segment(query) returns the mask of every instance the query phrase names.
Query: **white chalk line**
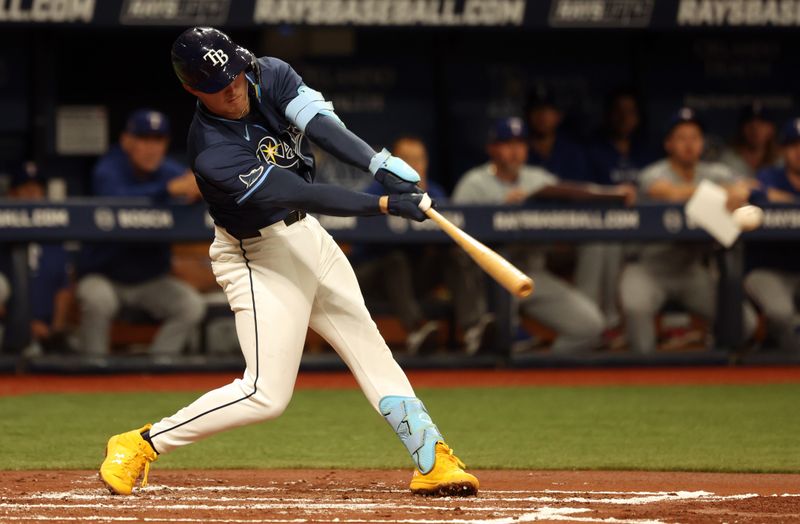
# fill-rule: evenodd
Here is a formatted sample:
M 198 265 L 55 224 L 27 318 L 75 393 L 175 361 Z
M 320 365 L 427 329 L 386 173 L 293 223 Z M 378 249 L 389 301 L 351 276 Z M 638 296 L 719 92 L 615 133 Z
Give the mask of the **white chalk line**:
M 532 522 L 544 520 L 556 521 L 633 524 L 664 524 L 662 521 L 654 520 L 579 517 L 573 515 L 590 511 L 582 508 L 558 508 L 544 507 L 517 516 L 478 520 L 470 519 L 335 519 L 327 518 L 323 520 L 299 519 L 235 519 L 155 517 L 101 517 L 97 516 L 85 517 L 57 517 L 63 521 L 101 521 L 124 522 L 137 521 L 154 522 L 197 523 L 248 524 L 269 524 L 327 522 L 333 522 L 347 524 L 363 523 L 368 524 L 514 524 L 520 522 Z M 21 517 L 3 517 L 10 521 L 31 521 L 54 520 L 51 516 L 41 515 Z
M 717 495 L 706 491 L 676 491 L 644 496 L 604 498 L 593 498 L 594 492 L 581 492 L 588 496 L 576 497 L 533 496 L 529 497 L 504 497 L 500 498 L 481 496 L 473 498 L 458 498 L 458 503 L 463 507 L 473 503 L 480 504 L 487 502 L 571 503 L 625 505 L 637 505 L 679 500 L 701 500 L 711 502 L 745 499 L 759 497 L 758 494 Z M 227 508 L 231 507 L 215 503 L 222 502 L 252 502 L 249 507 L 260 507 L 272 504 L 283 507 L 291 503 L 328 509 L 339 507 L 359 507 L 372 508 L 377 506 L 396 509 L 404 509 L 408 507 L 427 509 L 444 509 L 444 506 L 399 505 L 393 502 L 377 502 L 372 499 L 362 498 L 349 498 L 346 502 L 333 499 L 322 501 L 306 498 L 293 497 L 281 499 L 279 504 L 263 502 L 263 498 L 249 497 L 226 497 L 180 496 L 181 501 L 197 501 L 216 504 L 206 506 L 212 507 Z M 23 500 L 85 500 L 90 501 L 113 500 L 114 496 L 75 492 L 53 492 L 36 494 L 23 498 Z M 147 501 L 166 501 L 173 499 L 169 496 L 163 496 L 147 493 L 145 496 Z

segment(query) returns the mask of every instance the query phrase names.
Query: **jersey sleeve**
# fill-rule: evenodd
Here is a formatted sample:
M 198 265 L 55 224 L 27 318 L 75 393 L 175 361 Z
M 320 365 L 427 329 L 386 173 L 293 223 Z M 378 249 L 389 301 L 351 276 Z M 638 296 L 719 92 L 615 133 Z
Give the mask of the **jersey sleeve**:
M 655 182 L 662 179 L 668 179 L 669 177 L 665 169 L 662 168 L 662 162 L 657 162 L 645 168 L 640 175 L 639 184 L 641 191 L 647 193 Z
M 287 105 L 298 96 L 298 89 L 303 83 L 301 76 L 287 63 L 279 59 L 271 57 L 265 57 L 261 59 L 262 73 L 262 82 L 265 86 L 266 92 L 280 111 L 281 115 L 285 113 Z
M 742 177 L 733 172 L 727 165 L 720 163 L 714 163 L 710 165 L 709 174 L 709 179 L 714 182 L 721 185 L 725 185 L 734 183 L 741 179 Z
M 479 178 L 473 171 L 470 171 L 462 177 L 462 178 L 457 184 L 454 190 L 451 201 L 455 204 L 474 204 L 487 203 L 487 194 L 481 186 Z
M 378 196 L 351 191 L 339 186 L 324 184 L 311 184 L 293 172 L 270 164 L 263 163 L 254 158 L 245 148 L 237 147 L 216 146 L 206 150 L 198 156 L 195 162 L 195 172 L 205 182 L 227 195 L 239 206 L 252 206 L 269 210 L 277 207 L 291 209 L 298 208 L 308 211 L 337 216 L 367 216 L 380 214 Z

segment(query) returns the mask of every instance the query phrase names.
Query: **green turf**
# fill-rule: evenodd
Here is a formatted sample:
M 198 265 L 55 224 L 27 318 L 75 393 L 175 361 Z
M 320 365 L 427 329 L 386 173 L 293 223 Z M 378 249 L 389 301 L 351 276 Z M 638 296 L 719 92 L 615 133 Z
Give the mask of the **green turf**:
M 585 469 L 619 469 L 800 472 L 800 385 L 768 385 L 760 386 L 628 387 L 561 387 L 419 390 L 444 435 L 468 465 L 478 468 Z M 297 391 L 286 413 L 279 419 L 219 435 L 160 458 L 158 465 L 165 468 L 254 468 L 307 467 L 386 468 L 407 467 L 411 464 L 399 442 L 358 391 Z M 93 468 L 99 464 L 107 436 L 173 412 L 195 398 L 196 394 L 71 394 L 0 397 L 0 469 Z

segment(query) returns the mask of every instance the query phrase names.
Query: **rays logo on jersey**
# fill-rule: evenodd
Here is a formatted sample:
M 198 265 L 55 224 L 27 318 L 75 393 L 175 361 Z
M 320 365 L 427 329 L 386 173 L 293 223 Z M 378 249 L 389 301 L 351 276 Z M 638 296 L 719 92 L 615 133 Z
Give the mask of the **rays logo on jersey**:
M 264 172 L 264 166 L 260 166 L 255 168 L 246 174 L 240 174 L 239 177 L 240 181 L 244 184 L 246 188 L 249 188 L 256 182 L 260 179 Z
M 283 168 L 289 168 L 299 164 L 299 158 L 294 147 L 283 141 L 267 135 L 260 140 L 257 147 L 257 157 L 264 162 Z

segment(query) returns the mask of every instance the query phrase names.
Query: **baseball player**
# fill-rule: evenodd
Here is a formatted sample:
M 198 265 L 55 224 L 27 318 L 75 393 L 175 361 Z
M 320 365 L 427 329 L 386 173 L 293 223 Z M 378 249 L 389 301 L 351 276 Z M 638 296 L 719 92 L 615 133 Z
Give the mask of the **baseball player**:
M 278 417 L 290 401 L 308 326 L 324 337 L 347 363 L 372 406 L 382 414 L 408 450 L 416 467 L 410 486 L 412 493 L 474 495 L 480 485 L 446 443 L 390 352 L 366 308 L 351 266 L 332 238 L 307 211 L 342 216 L 391 214 L 423 222 L 432 201 L 415 186 L 420 176 L 407 164 L 385 150 L 377 153 L 344 126 L 322 94 L 303 84 L 299 75 L 285 62 L 271 57 L 257 58 L 217 29 L 198 27 L 184 31 L 172 46 L 172 64 L 184 88 L 199 99 L 189 132 L 188 154 L 200 188 L 215 222 L 215 239 L 210 249 L 212 268 L 231 305 L 246 366 L 243 378 L 206 394 L 178 412 L 159 421 L 110 438 L 99 476 L 113 494 L 130 494 L 140 474 L 145 485 L 150 464 L 161 455 L 225 430 Z M 331 185 L 314 184 L 314 162 L 308 139 L 341 160 L 369 172 L 392 193 L 386 196 L 367 195 Z
M 747 242 L 748 263 L 752 268 L 744 281 L 745 289 L 765 316 L 768 329 L 782 351 L 792 354 L 800 354 L 800 344 L 795 330 L 797 309 L 795 298 L 800 287 L 800 257 L 794 245 L 783 242 Z M 780 138 L 783 166 L 766 167 L 756 175 L 760 186 L 751 193 L 751 201 L 758 204 L 776 203 L 797 205 L 800 201 L 800 118 L 794 118 L 784 124 Z

